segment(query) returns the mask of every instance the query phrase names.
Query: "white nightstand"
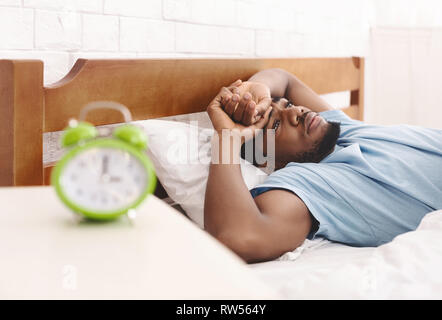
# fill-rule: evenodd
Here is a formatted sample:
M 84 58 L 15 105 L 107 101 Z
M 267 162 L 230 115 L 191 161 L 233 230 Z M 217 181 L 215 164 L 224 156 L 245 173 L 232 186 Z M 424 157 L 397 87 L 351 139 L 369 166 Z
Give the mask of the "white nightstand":
M 12 188 L 0 188 L 0 203 L 2 207 L 0 215 L 0 299 L 24 298 L 37 299 L 233 299 L 268 299 L 277 298 L 273 291 L 258 280 L 242 261 L 203 231 L 198 228 L 179 213 L 152 195 L 138 210 L 136 219 L 133 224 L 125 217 L 117 221 L 104 223 L 80 222 L 58 199 L 52 187 L 16 187 Z

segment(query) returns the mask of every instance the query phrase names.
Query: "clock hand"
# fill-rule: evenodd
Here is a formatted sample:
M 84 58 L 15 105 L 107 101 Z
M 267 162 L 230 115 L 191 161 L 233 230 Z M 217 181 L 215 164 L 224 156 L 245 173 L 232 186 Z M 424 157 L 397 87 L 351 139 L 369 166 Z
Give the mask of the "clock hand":
M 109 163 L 109 159 L 108 155 L 103 155 L 105 156 L 101 157 L 101 172 L 99 180 L 106 183 L 109 182 L 111 177 L 109 176 L 108 171 Z
M 108 173 L 108 169 L 109 159 L 107 155 L 105 155 L 102 159 L 102 175 L 107 175 Z
M 121 182 L 121 178 L 119 177 L 113 177 L 111 176 L 109 180 L 111 182 Z

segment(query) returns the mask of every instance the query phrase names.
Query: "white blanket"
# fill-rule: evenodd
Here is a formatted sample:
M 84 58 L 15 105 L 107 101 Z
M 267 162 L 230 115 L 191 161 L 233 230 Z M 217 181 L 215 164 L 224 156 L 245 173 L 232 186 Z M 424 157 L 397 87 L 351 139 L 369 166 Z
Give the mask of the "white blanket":
M 322 240 L 307 241 L 299 248 L 293 252 L 285 254 L 279 260 L 251 265 L 255 273 L 287 299 L 442 299 L 442 209 L 426 215 L 416 230 L 398 236 L 391 242 L 376 248 L 357 248 Z

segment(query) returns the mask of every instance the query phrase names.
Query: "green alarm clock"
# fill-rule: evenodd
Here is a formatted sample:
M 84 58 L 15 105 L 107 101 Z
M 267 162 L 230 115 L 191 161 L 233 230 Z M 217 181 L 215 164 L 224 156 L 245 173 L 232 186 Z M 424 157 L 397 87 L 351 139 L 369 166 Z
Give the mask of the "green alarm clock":
M 140 204 L 148 195 L 153 193 L 156 186 L 156 178 L 153 166 L 145 152 L 147 148 L 147 137 L 141 129 L 133 125 L 127 124 L 131 119 L 129 110 L 124 106 L 115 102 L 99 101 L 87 105 L 80 114 L 80 119 L 85 118 L 85 114 L 90 110 L 104 107 L 121 111 L 125 118 L 126 124 L 116 128 L 110 137 L 100 136 L 96 127 L 84 121 L 71 120 L 64 132 L 61 139 L 61 146 L 69 149 L 53 169 L 51 177 L 51 182 L 62 202 L 75 212 L 87 218 L 97 220 L 105 220 L 114 219 L 129 212 Z

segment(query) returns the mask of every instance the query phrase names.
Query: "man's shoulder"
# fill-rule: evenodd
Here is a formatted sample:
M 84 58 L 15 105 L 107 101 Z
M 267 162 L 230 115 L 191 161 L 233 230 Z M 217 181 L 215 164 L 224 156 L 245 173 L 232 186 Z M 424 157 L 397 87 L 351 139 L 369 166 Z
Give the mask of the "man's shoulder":
M 344 112 L 340 109 L 334 109 L 325 111 L 319 113 L 319 115 L 325 119 L 325 120 L 335 122 L 339 122 L 342 124 L 354 124 L 352 125 L 365 124 L 361 121 L 357 120 L 351 118 Z
M 336 164 L 326 163 L 328 162 L 312 163 L 305 163 L 289 162 L 286 166 L 271 173 L 269 175 L 260 187 L 270 187 L 270 189 L 277 187 L 284 189 L 290 189 L 294 186 L 307 190 L 323 183 L 324 178 L 328 176 L 330 172 L 332 173 L 340 170 L 336 168 Z

